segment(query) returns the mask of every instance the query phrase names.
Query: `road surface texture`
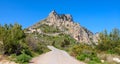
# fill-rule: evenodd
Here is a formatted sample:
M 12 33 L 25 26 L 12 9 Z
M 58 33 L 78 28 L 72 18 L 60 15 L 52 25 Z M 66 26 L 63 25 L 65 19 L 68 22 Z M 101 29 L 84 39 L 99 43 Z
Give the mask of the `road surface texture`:
M 55 48 L 52 46 L 48 46 L 48 47 L 51 51 L 47 53 L 43 54 L 38 57 L 32 59 L 31 61 L 32 62 L 28 64 L 86 64 L 77 60 L 71 56 L 66 52 L 62 50 L 60 50 L 56 48 Z

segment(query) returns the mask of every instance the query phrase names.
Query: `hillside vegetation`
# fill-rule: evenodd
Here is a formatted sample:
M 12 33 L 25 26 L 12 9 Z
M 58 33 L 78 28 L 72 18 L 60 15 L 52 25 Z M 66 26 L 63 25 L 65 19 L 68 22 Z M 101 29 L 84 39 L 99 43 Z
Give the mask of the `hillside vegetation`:
M 114 63 L 113 58 L 116 57 L 120 58 L 120 30 L 115 28 L 116 29 L 113 29 L 109 34 L 106 30 L 102 32 L 101 32 L 99 36 L 100 37 L 99 41 L 97 45 L 92 45 L 94 46 L 90 45 L 82 44 L 74 45 L 71 50 L 71 55 L 75 56 L 78 60 L 84 61 L 88 63 L 89 64 L 94 64 L 101 63 L 101 59 L 102 60 L 106 61 L 103 63 L 108 64 L 117 64 L 117 62 L 115 62 Z
M 115 56 L 118 57 L 120 56 L 120 30 L 118 29 L 113 29 L 109 34 L 106 30 L 100 33 L 99 36 L 100 38 L 97 45 L 96 44 L 92 44 L 90 45 L 80 42 L 77 41 L 69 35 L 61 32 L 55 28 L 50 27 L 47 25 L 46 25 L 39 27 L 39 28 L 43 29 L 41 30 L 46 32 L 40 34 L 36 32 L 28 34 L 25 34 L 23 29 L 21 25 L 17 24 L 12 25 L 12 24 L 9 25 L 5 24 L 4 26 L 0 25 L 0 54 L 6 55 L 10 57 L 10 59 L 13 58 L 12 60 L 19 63 L 28 63 L 31 58 L 35 56 L 49 51 L 49 49 L 47 49 L 47 45 L 51 45 L 57 48 L 65 50 L 70 53 L 70 54 L 76 58 L 81 61 L 83 61 L 89 64 L 97 64 L 95 63 L 104 64 L 115 64 L 117 63 L 113 61 L 109 61 L 108 57 L 114 58 Z M 56 35 L 49 35 L 55 33 L 60 33 Z M 106 61 L 102 63 L 101 60 L 102 60 Z
M 24 33 L 24 30 L 23 30 L 21 25 L 17 24 L 12 25 L 12 24 L 9 25 L 5 24 L 4 26 L 0 25 L 0 54 L 10 56 L 10 60 L 11 58 L 12 60 L 20 63 L 24 63 L 29 62 L 30 59 L 34 56 L 39 53 L 40 54 L 41 54 L 45 51 L 47 50 L 48 51 L 47 47 L 43 44 L 41 45 L 40 43 L 36 43 L 36 42 L 34 43 L 34 42 L 35 40 L 30 38 L 29 40 L 28 38 L 29 36 Z M 33 43 L 34 45 L 32 46 Z
M 13 58 L 12 60 L 19 63 L 28 63 L 31 58 L 35 56 L 49 51 L 47 48 L 47 45 L 51 45 L 56 47 L 62 49 L 68 50 L 69 47 L 75 43 L 76 43 L 76 40 L 69 36 L 70 35 L 62 34 L 62 33 L 55 36 L 53 36 L 45 34 L 39 34 L 35 32 L 30 34 L 25 34 L 23 28 L 22 30 L 22 26 L 18 24 L 13 24 L 15 25 L 10 24 L 10 25 L 5 24 L 4 26 L 0 25 L 0 54 L 10 56 L 10 59 Z M 47 33 L 54 33 L 54 31 L 51 32 L 48 28 L 50 27 L 45 26 L 46 28 L 44 29 L 48 29 Z

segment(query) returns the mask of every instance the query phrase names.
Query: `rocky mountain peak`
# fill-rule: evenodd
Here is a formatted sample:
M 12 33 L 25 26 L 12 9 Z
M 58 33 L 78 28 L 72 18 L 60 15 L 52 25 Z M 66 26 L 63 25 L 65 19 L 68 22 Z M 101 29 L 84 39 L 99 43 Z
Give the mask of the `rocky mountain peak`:
M 68 14 L 56 14 L 58 13 L 54 10 L 52 11 L 51 11 L 47 19 L 47 21 L 55 22 L 58 21 L 62 21 L 60 22 L 64 21 L 68 21 L 72 22 L 73 20 L 72 15 Z
M 49 15 L 53 14 L 57 14 L 58 13 L 54 10 L 52 11 L 51 11 Z
M 68 14 L 58 14 L 54 9 L 48 16 L 47 18 L 40 22 L 39 22 L 31 27 L 30 28 L 37 28 L 38 33 L 39 31 L 39 33 L 43 33 L 43 31 L 39 28 L 38 27 L 45 25 L 46 27 L 46 25 L 50 27 L 51 26 L 55 28 L 60 31 L 62 31 L 58 33 L 61 33 L 68 34 L 69 35 L 75 39 L 79 42 L 88 43 L 97 42 L 98 41 L 97 38 L 98 40 L 97 36 L 96 36 L 90 31 L 86 28 L 81 26 L 80 24 L 74 22 L 73 17 L 72 19 L 72 15 Z M 30 29 L 30 31 L 35 32 L 33 31 L 37 31 L 35 30 L 31 29 L 33 30 Z M 51 30 L 50 28 L 49 30 Z
M 57 17 L 58 15 L 56 11 L 54 10 L 49 13 L 49 17 Z

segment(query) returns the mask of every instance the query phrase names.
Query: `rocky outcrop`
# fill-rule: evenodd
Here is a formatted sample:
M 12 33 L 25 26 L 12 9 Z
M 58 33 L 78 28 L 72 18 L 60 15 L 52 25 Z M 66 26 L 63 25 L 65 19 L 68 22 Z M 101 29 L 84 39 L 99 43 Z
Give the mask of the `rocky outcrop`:
M 51 12 L 47 18 L 40 22 L 29 28 L 29 29 L 32 28 L 36 28 L 40 29 L 38 27 L 43 24 L 47 24 L 47 25 L 59 28 L 59 31 L 60 29 L 62 33 L 63 31 L 63 33 L 71 35 L 73 38 L 80 42 L 87 43 L 89 44 L 93 42 L 97 42 L 98 40 L 97 41 L 97 36 L 95 35 L 90 31 L 84 27 L 83 27 L 79 24 L 74 22 L 72 16 L 69 14 L 60 14 L 56 13 L 55 9 L 54 11 Z

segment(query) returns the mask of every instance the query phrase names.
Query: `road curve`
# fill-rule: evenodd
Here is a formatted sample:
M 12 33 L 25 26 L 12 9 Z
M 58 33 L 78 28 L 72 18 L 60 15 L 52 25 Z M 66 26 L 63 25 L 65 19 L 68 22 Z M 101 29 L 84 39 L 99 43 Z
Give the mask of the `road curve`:
M 86 64 L 77 60 L 71 56 L 66 52 L 62 50 L 60 50 L 52 46 L 48 46 L 48 47 L 51 51 L 47 53 L 43 54 L 38 57 L 32 59 L 31 61 L 32 62 L 28 64 Z

